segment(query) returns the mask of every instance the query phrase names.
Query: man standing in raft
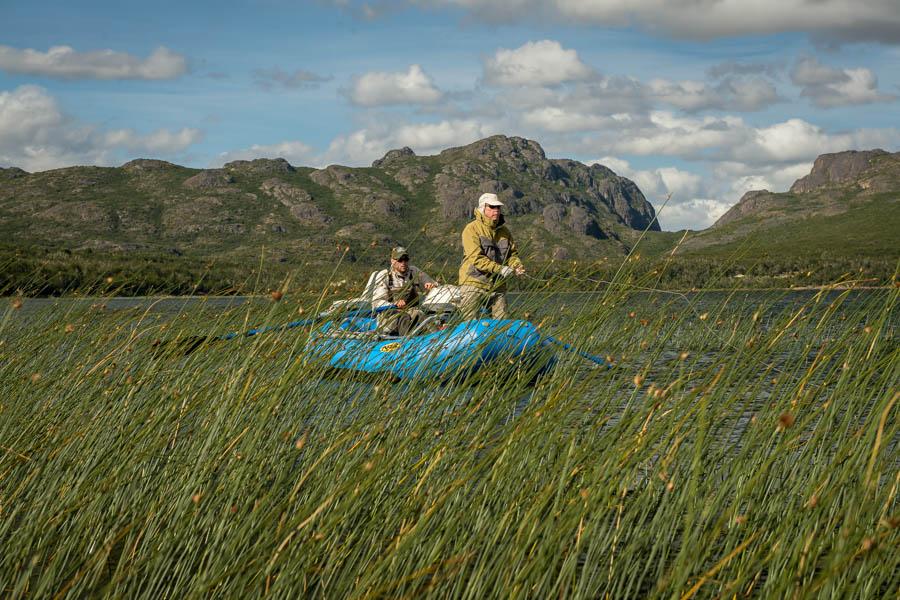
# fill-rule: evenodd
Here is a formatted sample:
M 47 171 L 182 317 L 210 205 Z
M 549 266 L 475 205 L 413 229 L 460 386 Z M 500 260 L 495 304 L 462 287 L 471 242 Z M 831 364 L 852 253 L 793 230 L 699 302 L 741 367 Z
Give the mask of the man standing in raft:
M 489 309 L 493 319 L 506 318 L 505 279 L 513 274 L 520 276 L 526 272 L 518 255 L 511 233 L 505 224 L 501 209 L 503 204 L 495 193 L 485 193 L 480 196 L 473 220 L 462 231 L 462 241 L 464 256 L 459 272 L 460 309 L 464 319 L 474 319 L 482 306 Z

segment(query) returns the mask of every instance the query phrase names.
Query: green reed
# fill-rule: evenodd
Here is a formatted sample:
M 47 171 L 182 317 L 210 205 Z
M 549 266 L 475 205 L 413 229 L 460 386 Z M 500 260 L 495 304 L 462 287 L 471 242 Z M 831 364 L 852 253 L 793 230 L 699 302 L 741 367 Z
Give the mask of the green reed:
M 0 590 L 11 598 L 99 597 L 566 598 L 885 597 L 900 589 L 898 534 L 900 355 L 897 332 L 898 289 L 858 292 L 848 290 L 744 296 L 741 292 L 675 294 L 652 291 L 653 278 L 622 273 L 613 284 L 597 282 L 594 293 L 560 297 L 547 293 L 553 279 L 537 274 L 516 301 L 516 312 L 567 344 L 615 363 L 610 371 L 559 347 L 557 368 L 536 381 L 514 363 L 481 370 L 470 378 L 393 383 L 387 378 L 333 377 L 303 351 L 310 330 L 299 328 L 209 343 L 184 357 L 171 342 L 199 334 L 215 336 L 289 322 L 321 310 L 335 294 L 292 295 L 290 282 L 279 301 L 256 299 L 228 308 L 203 298 L 163 312 L 159 298 L 116 308 L 113 300 L 3 300 L 0 348 Z

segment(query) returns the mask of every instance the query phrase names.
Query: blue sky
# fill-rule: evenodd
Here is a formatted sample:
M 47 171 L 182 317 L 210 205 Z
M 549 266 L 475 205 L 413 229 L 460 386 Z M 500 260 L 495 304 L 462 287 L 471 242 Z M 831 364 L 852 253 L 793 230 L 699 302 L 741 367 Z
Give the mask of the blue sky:
M 74 165 L 118 166 L 136 157 L 158 158 L 191 167 L 217 167 L 231 160 L 282 156 L 296 166 L 367 165 L 391 149 L 408 146 L 422 156 L 498 133 L 538 140 L 549 157 L 598 162 L 635 181 L 657 210 L 672 196 L 660 214 L 662 229 L 705 228 L 750 189 L 787 190 L 820 153 L 878 148 L 900 151 L 900 10 L 896 0 L 700 0 L 684 3 L 655 0 L 386 0 L 171 2 L 69 2 L 39 0 L 4 6 L 0 20 L 0 167 L 16 166 L 32 172 Z

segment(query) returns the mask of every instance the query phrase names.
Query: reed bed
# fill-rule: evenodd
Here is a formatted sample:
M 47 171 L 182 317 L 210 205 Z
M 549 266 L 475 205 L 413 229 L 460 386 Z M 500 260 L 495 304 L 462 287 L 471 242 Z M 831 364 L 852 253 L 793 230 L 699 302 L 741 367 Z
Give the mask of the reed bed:
M 188 356 L 160 350 L 159 342 L 273 326 L 296 319 L 298 303 L 315 312 L 316 298 L 253 299 L 227 308 L 216 301 L 2 300 L 0 344 L 0 594 L 10 598 L 232 597 L 315 598 L 877 598 L 896 595 L 900 586 L 900 504 L 898 289 L 859 292 L 838 289 L 798 294 L 663 294 L 626 281 L 579 295 L 549 295 L 543 282 L 518 297 L 514 309 L 558 339 L 615 364 L 609 370 L 559 347 L 556 368 L 536 381 L 518 365 L 479 370 L 469 378 L 391 382 L 387 378 L 333 377 L 303 352 L 309 330 L 282 330 L 203 345 Z

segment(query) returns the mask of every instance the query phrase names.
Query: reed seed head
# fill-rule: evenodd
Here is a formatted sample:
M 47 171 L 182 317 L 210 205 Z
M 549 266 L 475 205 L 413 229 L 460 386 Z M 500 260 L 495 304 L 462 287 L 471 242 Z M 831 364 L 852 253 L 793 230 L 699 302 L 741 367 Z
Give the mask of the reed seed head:
M 780 432 L 786 429 L 791 427 L 795 422 L 795 416 L 791 413 L 783 413 L 777 418 L 778 423 L 777 427 Z

